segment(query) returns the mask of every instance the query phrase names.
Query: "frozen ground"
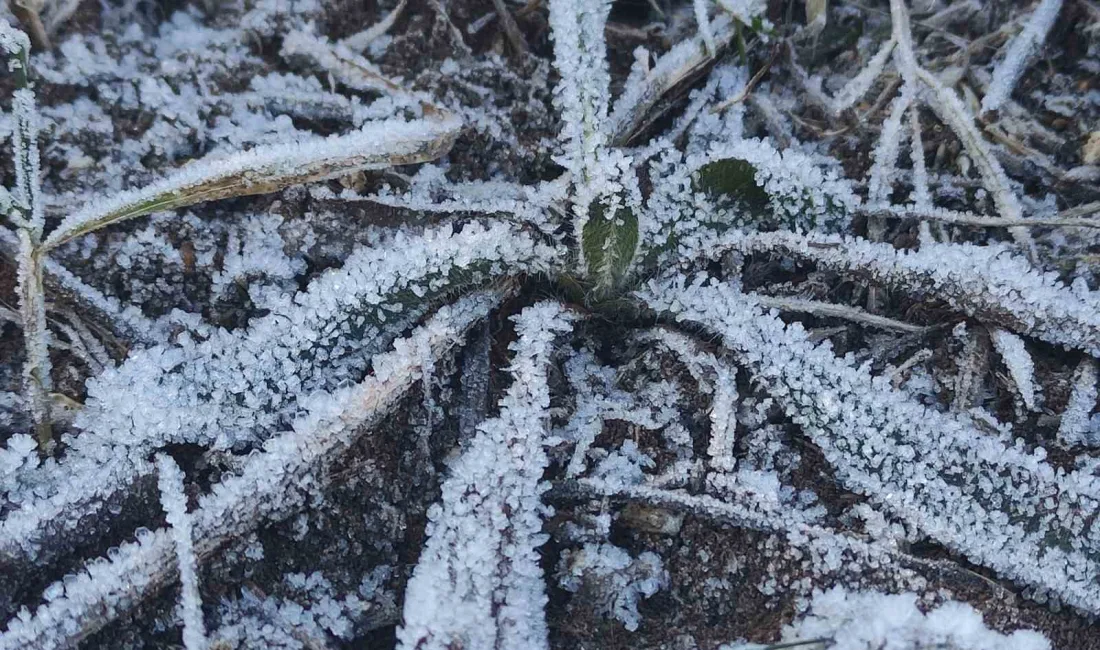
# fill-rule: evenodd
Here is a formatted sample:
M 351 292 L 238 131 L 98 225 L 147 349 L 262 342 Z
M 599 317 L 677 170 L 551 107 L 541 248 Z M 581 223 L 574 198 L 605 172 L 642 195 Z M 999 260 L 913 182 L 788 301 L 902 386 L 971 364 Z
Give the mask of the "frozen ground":
M 1100 416 L 1097 409 L 1100 334 L 1100 7 L 1090 0 L 853 2 L 602 0 L 239 0 L 190 2 L 14 0 L 0 12 L 0 106 L 0 307 L 0 648 L 382 648 L 431 649 L 648 648 L 724 650 L 790 642 L 806 648 L 1100 649 Z

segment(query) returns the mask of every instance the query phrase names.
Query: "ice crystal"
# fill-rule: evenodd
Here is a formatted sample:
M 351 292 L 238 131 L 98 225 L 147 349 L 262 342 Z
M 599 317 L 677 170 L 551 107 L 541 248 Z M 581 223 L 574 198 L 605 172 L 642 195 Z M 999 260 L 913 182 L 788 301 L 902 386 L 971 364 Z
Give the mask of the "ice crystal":
M 1062 417 L 1058 432 L 1059 439 L 1066 444 L 1081 444 L 1091 447 L 1100 447 L 1100 429 L 1089 417 L 1096 405 L 1100 383 L 1096 359 L 1089 358 L 1080 362 L 1073 376 L 1071 396 Z
M 992 336 L 993 344 L 1000 354 L 1027 409 L 1036 410 L 1037 398 L 1034 377 L 1034 364 L 1022 339 L 1010 332 L 999 329 L 993 332 Z
M 894 595 L 877 592 L 853 592 L 838 587 L 814 594 L 809 611 L 794 624 L 784 628 L 782 639 L 788 642 L 828 639 L 831 647 L 840 650 L 868 650 L 886 646 L 900 650 L 933 647 L 955 650 L 1049 650 L 1051 644 L 1042 634 L 1028 630 L 1020 630 L 1007 635 L 987 628 L 980 614 L 969 605 L 955 601 L 945 602 L 925 612 L 919 608 L 917 596 L 911 593 Z
M 558 584 L 565 589 L 574 593 L 583 587 L 597 592 L 595 599 L 605 614 L 619 620 L 628 631 L 636 631 L 642 619 L 637 607 L 641 600 L 651 597 L 668 583 L 668 575 L 659 556 L 651 552 L 644 552 L 634 559 L 626 550 L 608 543 L 588 544 L 577 550 L 563 554 L 558 569 Z

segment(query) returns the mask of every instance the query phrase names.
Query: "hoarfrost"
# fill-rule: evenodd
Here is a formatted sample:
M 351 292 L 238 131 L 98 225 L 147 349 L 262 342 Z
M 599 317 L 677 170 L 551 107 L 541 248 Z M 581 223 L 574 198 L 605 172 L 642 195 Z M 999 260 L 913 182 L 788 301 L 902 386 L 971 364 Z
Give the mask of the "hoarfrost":
M 668 585 L 669 576 L 659 555 L 646 551 L 634 558 L 624 549 L 609 543 L 589 543 L 579 549 L 565 552 L 560 561 L 558 569 L 558 584 L 569 592 L 578 592 L 582 587 L 593 591 L 595 600 L 602 609 L 602 614 L 619 620 L 628 631 L 637 631 L 642 619 L 638 609 L 639 602 L 650 597 Z
M 1028 410 L 1036 410 L 1037 391 L 1035 381 L 1035 370 L 1033 361 L 1022 339 L 1014 334 L 1001 329 L 995 329 L 992 334 L 993 343 L 1009 371 L 1015 386 Z
M 892 595 L 873 591 L 861 592 L 835 587 L 826 591 L 814 592 L 808 612 L 797 621 L 782 630 L 782 643 L 809 643 L 815 640 L 828 640 L 830 647 L 839 650 L 871 650 L 886 647 L 898 650 L 915 650 L 932 647 L 954 650 L 1049 650 L 1052 644 L 1041 634 L 1028 630 L 1020 630 L 1006 635 L 986 627 L 980 613 L 967 604 L 954 601 L 944 602 L 926 612 L 919 608 L 917 595 L 910 593 Z M 722 650 L 745 650 L 755 646 L 725 645 Z
M 967 420 L 928 409 L 895 392 L 887 381 L 834 356 L 828 345 L 813 345 L 799 324 L 788 325 L 761 310 L 749 295 L 700 279 L 687 284 L 683 279 L 652 283 L 642 295 L 654 309 L 670 312 L 679 321 L 693 321 L 719 332 L 725 344 L 820 447 L 842 482 L 941 542 L 1002 573 L 1082 609 L 1095 612 L 1100 599 L 1100 525 L 1094 516 L 1100 505 L 1100 481 L 1084 473 L 1059 471 L 1045 461 L 1045 450 L 1026 451 L 1021 441 L 1013 445 L 981 435 Z M 967 477 L 962 484 L 954 476 Z
M 517 341 L 511 345 L 513 383 L 501 400 L 500 416 L 483 423 L 442 486 L 442 502 L 429 511 L 428 540 L 407 588 L 403 624 L 398 633 L 399 647 L 408 649 L 443 650 L 457 645 L 472 650 L 530 650 L 549 647 L 544 611 L 547 600 L 536 549 L 547 540 L 541 529 L 542 504 L 539 496 L 546 488 L 541 480 L 548 461 L 545 450 L 549 389 L 545 381 L 555 336 L 570 330 L 570 315 L 554 303 L 540 303 L 523 310 L 516 318 Z
M 1079 364 L 1073 376 L 1072 389 L 1069 401 L 1063 413 L 1058 432 L 1059 440 L 1068 445 L 1083 445 L 1095 448 L 1100 446 L 1100 427 L 1089 417 L 1096 405 L 1098 394 L 1098 365 L 1096 359 L 1084 359 Z
M 1021 32 L 1012 39 L 1004 57 L 994 69 L 992 79 L 986 94 L 982 99 L 981 108 L 982 113 L 996 110 L 1009 98 L 1028 60 L 1045 39 L 1058 16 L 1062 6 L 1062 0 L 1040 0 Z

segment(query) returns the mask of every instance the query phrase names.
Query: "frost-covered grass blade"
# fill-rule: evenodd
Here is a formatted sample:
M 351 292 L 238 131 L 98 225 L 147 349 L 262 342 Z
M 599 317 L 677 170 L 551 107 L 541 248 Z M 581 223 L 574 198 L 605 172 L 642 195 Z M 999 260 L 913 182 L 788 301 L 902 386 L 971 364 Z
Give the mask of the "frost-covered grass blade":
M 410 121 L 388 120 L 367 124 L 360 131 L 327 139 L 319 138 L 288 144 L 260 147 L 248 152 L 194 162 L 172 175 L 145 188 L 124 192 L 101 201 L 96 201 L 82 210 L 65 218 L 43 243 L 46 251 L 80 236 L 111 224 L 159 211 L 171 210 L 203 202 L 233 197 L 269 193 L 285 187 L 337 177 L 357 171 L 423 162 L 437 158 L 448 151 L 462 124 L 453 117 Z

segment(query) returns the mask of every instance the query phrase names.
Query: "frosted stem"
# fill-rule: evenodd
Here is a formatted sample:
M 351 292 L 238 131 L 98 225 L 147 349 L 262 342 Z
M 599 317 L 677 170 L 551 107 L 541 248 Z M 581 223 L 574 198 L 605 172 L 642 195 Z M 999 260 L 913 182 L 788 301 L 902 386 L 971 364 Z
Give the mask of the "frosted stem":
M 18 287 L 26 357 L 23 370 L 24 386 L 27 392 L 40 450 L 45 451 L 52 441 L 52 428 L 50 419 L 51 365 L 48 349 L 49 334 L 47 329 L 41 258 L 33 231 L 20 230 Z
M 1010 96 L 1024 70 L 1028 60 L 1045 39 L 1060 12 L 1063 0 L 1041 0 L 1035 8 L 1021 32 L 1015 36 L 1008 45 L 1005 56 L 994 68 L 989 88 L 981 103 L 981 112 L 985 113 L 997 110 Z
M 930 328 L 920 326 L 890 318 L 877 315 L 855 307 L 819 301 L 753 294 L 755 299 L 764 307 L 781 311 L 806 313 L 821 317 L 837 318 L 878 328 L 918 334 L 927 333 Z
M 183 622 L 183 640 L 186 650 L 204 650 L 207 644 L 197 572 L 198 562 L 194 552 L 192 519 L 187 512 L 187 496 L 184 490 L 184 475 L 172 457 L 162 453 L 156 455 L 156 461 L 161 502 L 175 547 L 180 583 L 180 606 Z
M 52 428 L 50 419 L 51 363 L 49 358 L 42 265 L 43 261 L 42 232 L 44 222 L 40 197 L 40 162 L 38 144 L 38 117 L 34 94 L 30 88 L 29 75 L 29 43 L 26 35 L 14 29 L 0 17 L 0 47 L 10 58 L 8 69 L 14 74 L 16 89 L 13 95 L 12 159 L 15 167 L 15 187 L 12 193 L 3 192 L 9 218 L 18 229 L 18 245 L 16 250 L 18 293 L 26 355 L 23 371 L 24 384 L 40 450 L 44 452 L 52 441 Z M 31 13 L 37 22 L 37 13 Z
M 974 119 L 955 92 L 945 86 L 934 74 L 919 66 L 914 50 L 908 12 L 903 0 L 891 0 L 891 13 L 893 28 L 893 37 L 897 42 L 896 58 L 899 70 L 906 84 L 920 83 L 930 91 L 925 98 L 928 105 L 937 115 L 959 138 L 983 179 L 983 184 L 993 197 L 994 203 L 1001 217 L 1010 220 L 1023 219 L 1023 211 L 1018 199 L 1009 184 L 1009 179 L 987 143 L 974 125 Z M 1015 240 L 1027 249 L 1029 257 L 1034 257 L 1034 242 L 1026 228 L 1012 227 L 1011 232 Z

